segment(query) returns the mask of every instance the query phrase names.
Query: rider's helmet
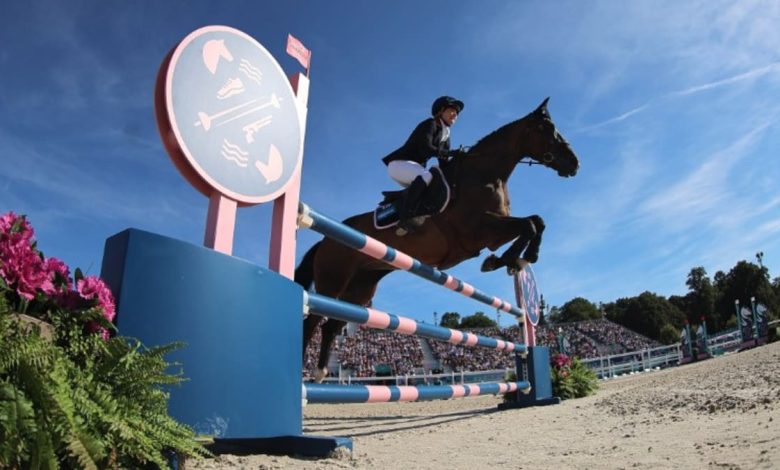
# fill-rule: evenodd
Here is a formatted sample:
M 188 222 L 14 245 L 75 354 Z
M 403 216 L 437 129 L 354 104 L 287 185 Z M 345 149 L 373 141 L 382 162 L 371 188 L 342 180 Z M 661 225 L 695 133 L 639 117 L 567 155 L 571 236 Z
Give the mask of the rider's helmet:
M 455 108 L 459 114 L 460 114 L 464 107 L 464 103 L 450 96 L 441 96 L 434 101 L 432 105 L 431 113 L 434 117 L 441 111 L 449 107 Z

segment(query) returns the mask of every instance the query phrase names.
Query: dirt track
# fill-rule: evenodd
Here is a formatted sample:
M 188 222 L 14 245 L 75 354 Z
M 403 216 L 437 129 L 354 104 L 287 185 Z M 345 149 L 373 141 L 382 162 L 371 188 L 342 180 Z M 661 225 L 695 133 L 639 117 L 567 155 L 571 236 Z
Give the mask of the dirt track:
M 346 468 L 414 469 L 469 468 L 578 469 L 614 468 L 663 469 L 727 469 L 780 468 L 780 343 L 681 367 L 636 375 L 604 382 L 596 395 L 552 406 L 496 412 L 497 397 L 479 397 L 427 402 L 350 405 L 310 405 L 305 408 L 304 430 L 305 434 L 346 436 L 353 437 L 354 451 L 319 460 L 271 456 L 222 456 L 214 460 L 188 463 L 187 468 L 218 469 L 327 469 Z

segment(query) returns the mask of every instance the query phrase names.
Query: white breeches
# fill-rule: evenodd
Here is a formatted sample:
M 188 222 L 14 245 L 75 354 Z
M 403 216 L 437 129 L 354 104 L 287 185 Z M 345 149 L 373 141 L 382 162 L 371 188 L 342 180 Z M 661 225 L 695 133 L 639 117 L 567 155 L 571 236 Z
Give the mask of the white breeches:
M 413 161 L 396 160 L 390 162 L 388 166 L 388 172 L 391 178 L 404 187 L 408 187 L 414 180 L 417 176 L 422 176 L 426 184 L 430 183 L 433 177 L 430 171 L 418 163 Z

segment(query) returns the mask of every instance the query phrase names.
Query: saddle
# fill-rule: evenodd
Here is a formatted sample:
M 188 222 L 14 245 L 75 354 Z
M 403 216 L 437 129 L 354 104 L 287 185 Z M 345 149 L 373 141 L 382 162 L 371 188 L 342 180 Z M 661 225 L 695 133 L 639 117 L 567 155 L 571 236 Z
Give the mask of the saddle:
M 430 171 L 434 177 L 421 196 L 419 204 L 413 209 L 413 217 L 426 218 L 444 211 L 447 207 L 451 199 L 451 188 L 444 175 L 443 171 L 438 167 L 432 167 Z M 376 229 L 383 229 L 395 226 L 399 221 L 399 207 L 406 189 L 392 191 L 382 191 L 384 198 L 375 209 L 373 213 L 374 225 Z

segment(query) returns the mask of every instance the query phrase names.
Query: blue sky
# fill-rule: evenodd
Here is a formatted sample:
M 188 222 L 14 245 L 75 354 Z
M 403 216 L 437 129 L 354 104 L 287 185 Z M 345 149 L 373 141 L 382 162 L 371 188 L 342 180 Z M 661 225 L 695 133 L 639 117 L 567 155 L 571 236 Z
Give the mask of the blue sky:
M 548 303 L 559 306 L 576 296 L 604 303 L 650 290 L 664 296 L 686 293 L 685 278 L 692 266 L 703 266 L 711 276 L 761 252 L 773 278 L 780 258 L 780 159 L 776 156 L 780 135 L 780 3 L 747 1 L 561 1 L 403 2 L 116 1 L 2 2 L 0 16 L 0 210 L 28 214 L 43 252 L 98 275 L 105 238 L 131 226 L 201 245 L 208 202 L 176 172 L 161 144 L 154 119 L 152 96 L 156 74 L 164 55 L 193 29 L 214 23 L 240 28 L 266 46 L 288 74 L 302 70 L 284 51 L 288 32 L 296 36 L 313 52 L 308 124 L 304 156 L 302 200 L 337 220 L 373 208 L 381 190 L 395 187 L 379 159 L 398 146 L 424 117 L 436 95 L 451 94 L 467 104 L 453 131 L 453 145 L 470 145 L 491 131 L 530 112 L 548 95 L 550 114 L 582 160 L 579 175 L 566 180 L 541 167 L 518 167 L 509 183 L 514 215 L 540 214 L 548 224 L 535 274 Z M 377 308 L 431 322 L 433 312 L 457 311 L 464 315 L 491 309 L 403 273 L 385 278 L 374 303 Z M 267 265 L 270 206 L 240 209 L 234 255 Z M 479 273 L 482 256 L 448 271 L 491 294 L 513 300 L 512 280 L 503 273 Z M 320 237 L 304 231 L 298 235 L 299 255 Z

